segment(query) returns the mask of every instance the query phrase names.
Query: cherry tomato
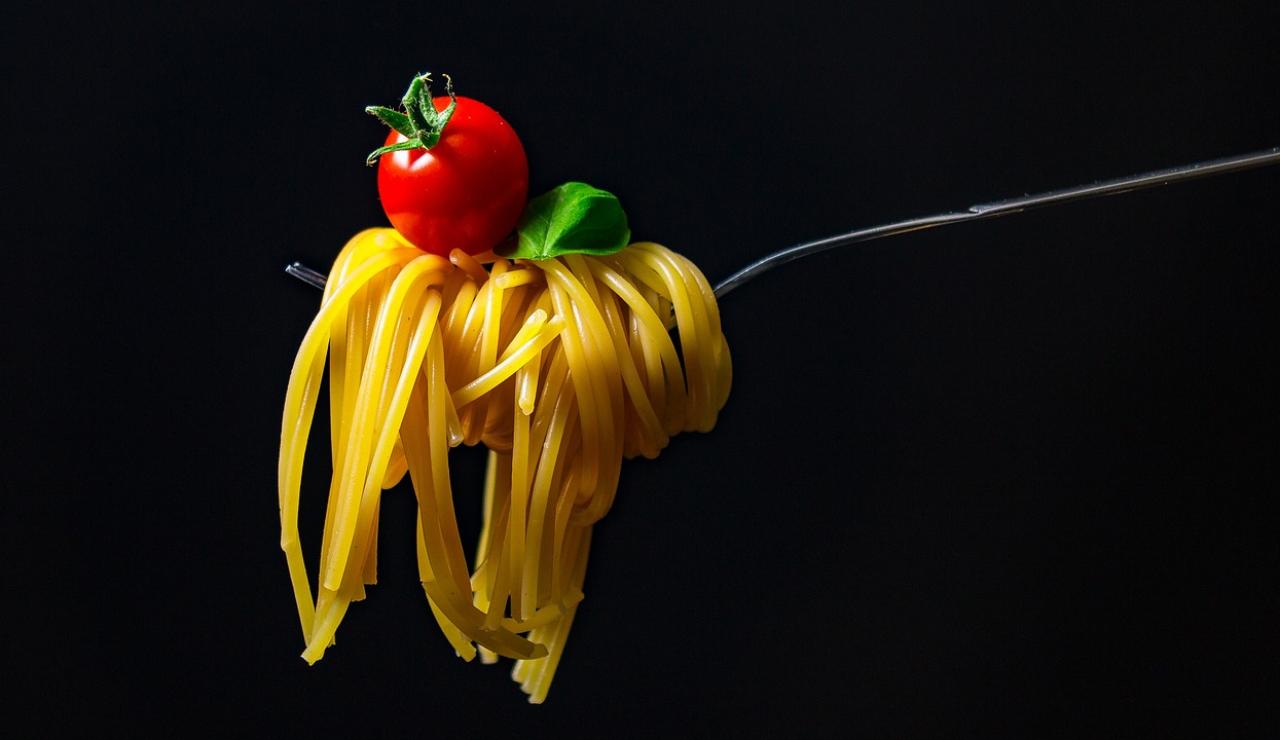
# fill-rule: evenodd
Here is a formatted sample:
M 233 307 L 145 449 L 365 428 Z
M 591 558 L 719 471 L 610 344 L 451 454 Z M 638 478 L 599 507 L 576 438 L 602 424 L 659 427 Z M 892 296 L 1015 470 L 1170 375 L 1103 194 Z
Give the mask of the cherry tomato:
M 528 186 L 528 164 L 524 148 L 511 126 L 495 110 L 474 99 L 458 96 L 456 109 L 444 127 L 439 141 L 430 148 L 391 152 L 379 157 L 378 188 L 384 210 L 397 231 L 421 250 L 444 256 L 457 247 L 473 255 L 493 248 L 513 230 L 526 202 Z M 432 99 L 436 111 L 443 111 L 451 99 L 443 95 Z M 393 130 L 386 139 L 386 146 L 406 141 L 405 136 Z

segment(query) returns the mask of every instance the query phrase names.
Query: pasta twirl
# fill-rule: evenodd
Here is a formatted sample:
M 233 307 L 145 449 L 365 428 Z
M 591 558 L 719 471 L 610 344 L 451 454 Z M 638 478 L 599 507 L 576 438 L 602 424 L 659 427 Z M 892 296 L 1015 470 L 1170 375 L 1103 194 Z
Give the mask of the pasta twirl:
M 533 703 L 545 700 L 579 604 L 593 525 L 607 513 L 615 497 L 623 458 L 656 456 L 679 430 L 710 430 L 730 391 L 731 363 L 711 286 L 691 262 L 657 244 L 642 243 L 608 256 L 570 255 L 535 262 L 453 251 L 448 260 L 412 248 L 391 228 L 358 233 L 342 250 L 331 271 L 320 310 L 299 348 L 286 394 L 278 475 L 283 548 L 288 564 L 309 663 L 322 658 L 348 608 L 375 579 L 380 494 L 408 473 L 418 502 L 417 552 L 420 578 L 433 615 L 459 657 L 494 662 L 499 655 L 517 659 L 513 675 Z M 327 364 L 333 464 L 315 593 L 303 558 L 298 529 L 302 464 Z M 481 443 L 489 449 L 481 535 L 469 562 L 455 517 L 448 462 L 450 447 Z

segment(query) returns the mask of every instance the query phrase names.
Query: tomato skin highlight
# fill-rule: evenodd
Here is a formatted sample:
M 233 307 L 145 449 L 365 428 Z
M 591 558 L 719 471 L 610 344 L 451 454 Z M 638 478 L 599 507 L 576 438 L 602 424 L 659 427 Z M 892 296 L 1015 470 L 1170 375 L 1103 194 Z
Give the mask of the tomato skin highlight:
M 474 99 L 458 96 L 456 109 L 443 130 L 440 141 L 431 148 L 392 152 L 379 157 L 378 190 L 385 214 L 399 233 L 421 250 L 446 257 L 454 247 L 473 255 L 494 248 L 513 230 L 528 198 L 528 162 L 523 146 L 511 126 L 495 110 Z M 393 130 L 386 139 L 386 146 L 402 142 L 406 137 Z M 445 95 L 433 99 L 436 110 L 443 110 L 450 101 Z

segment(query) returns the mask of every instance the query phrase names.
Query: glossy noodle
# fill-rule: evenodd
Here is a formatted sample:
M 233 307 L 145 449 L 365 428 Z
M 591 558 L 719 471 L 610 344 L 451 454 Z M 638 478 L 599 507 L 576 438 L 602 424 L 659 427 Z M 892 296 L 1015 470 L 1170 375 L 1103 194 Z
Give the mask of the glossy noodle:
M 658 244 L 638 243 L 609 256 L 570 255 L 543 261 L 508 260 L 489 253 L 472 257 L 456 249 L 447 259 L 411 248 L 393 229 L 370 229 L 347 243 L 332 268 L 319 311 L 301 344 L 290 377 L 282 423 L 279 479 L 282 538 L 306 646 L 302 656 L 312 664 L 323 656 L 349 606 L 376 580 L 379 503 L 383 492 L 409 474 L 418 505 L 417 554 L 420 579 L 436 622 L 460 658 L 494 663 L 499 655 L 516 659 L 513 676 L 534 703 L 545 700 L 580 602 L 593 525 L 612 507 L 623 458 L 656 457 L 674 433 L 711 430 L 730 390 L 731 363 L 711 285 L 691 262 Z M 302 464 L 327 364 L 332 464 L 316 590 L 304 562 L 298 528 Z M 447 459 L 451 446 L 479 444 L 489 448 L 481 532 L 470 562 L 458 528 Z M 457 506 L 477 504 L 465 493 Z

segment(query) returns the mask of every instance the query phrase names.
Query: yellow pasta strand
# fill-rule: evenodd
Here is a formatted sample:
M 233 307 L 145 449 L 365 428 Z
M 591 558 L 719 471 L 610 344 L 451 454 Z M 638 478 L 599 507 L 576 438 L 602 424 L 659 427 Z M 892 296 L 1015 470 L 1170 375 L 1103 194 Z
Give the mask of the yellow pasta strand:
M 318 312 L 299 348 L 285 395 L 278 476 L 281 536 L 309 663 L 323 657 L 347 611 L 376 579 L 381 497 L 408 476 L 418 502 L 417 549 L 419 576 L 433 616 L 454 651 L 465 660 L 516 658 L 512 676 L 535 704 L 546 699 L 580 604 L 593 524 L 608 511 L 615 497 L 623 458 L 656 456 L 678 431 L 711 429 L 728 395 L 732 365 L 711 286 L 690 261 L 654 243 L 636 244 L 611 256 L 572 255 L 543 261 L 509 260 L 490 253 L 471 256 L 455 249 L 447 259 L 418 252 L 392 229 L 370 229 L 353 236 L 335 260 Z M 302 463 L 326 365 L 329 377 L 332 476 L 328 488 L 318 584 L 309 580 L 298 533 Z M 483 494 L 483 523 L 473 562 L 468 565 L 456 519 L 447 452 L 458 444 L 485 444 L 490 450 Z

